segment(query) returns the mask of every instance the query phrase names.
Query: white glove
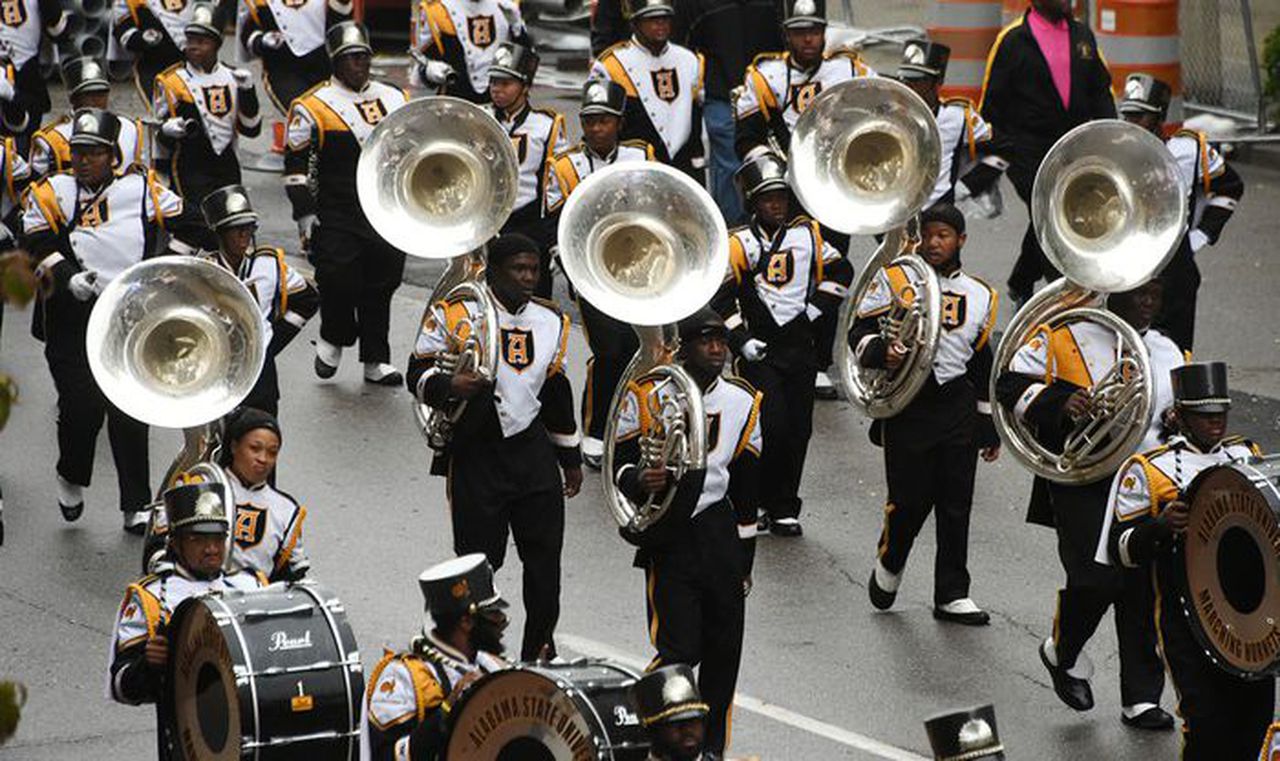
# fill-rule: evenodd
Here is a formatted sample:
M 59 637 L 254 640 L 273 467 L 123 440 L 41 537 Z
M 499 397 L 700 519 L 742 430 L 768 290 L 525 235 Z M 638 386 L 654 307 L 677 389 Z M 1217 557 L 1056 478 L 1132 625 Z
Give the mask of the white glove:
M 741 351 L 742 356 L 749 361 L 758 361 L 764 358 L 767 353 L 767 344 L 759 339 L 751 338 L 746 341 L 743 345 Z
M 1193 253 L 1197 253 L 1204 247 L 1210 243 L 1209 237 L 1201 229 L 1193 229 L 1188 236 L 1188 242 Z
M 68 287 L 72 295 L 79 301 L 86 302 L 96 296 L 99 291 L 96 272 L 91 270 L 83 270 L 71 276 L 68 283 Z
M 246 68 L 231 68 L 230 73 L 235 80 L 239 89 L 252 89 L 254 80 L 252 71 Z
M 144 30 L 141 34 L 141 39 L 146 47 L 151 48 L 159 46 L 163 42 L 164 34 L 160 30 L 152 28 Z
M 173 139 L 179 139 L 187 136 L 190 127 L 188 119 L 181 117 L 172 117 L 165 120 L 161 125 L 160 129 L 163 136 Z
M 15 89 L 13 83 L 3 76 L 0 76 L 0 100 L 6 101 L 11 101 L 15 94 Z
M 822 311 L 816 306 L 812 304 L 808 304 L 805 311 L 806 315 L 810 322 L 814 322 L 821 318 L 823 315 Z
M 444 61 L 430 60 L 420 66 L 420 77 L 425 84 L 438 87 L 446 85 L 457 76 L 453 67 Z
M 297 226 L 300 238 L 307 241 L 311 240 L 316 229 L 319 224 L 318 216 L 312 214 L 308 214 L 297 220 Z
M 259 41 L 259 45 L 263 48 L 271 50 L 278 50 L 285 45 L 286 39 L 282 32 L 278 31 L 268 31 L 263 34 Z

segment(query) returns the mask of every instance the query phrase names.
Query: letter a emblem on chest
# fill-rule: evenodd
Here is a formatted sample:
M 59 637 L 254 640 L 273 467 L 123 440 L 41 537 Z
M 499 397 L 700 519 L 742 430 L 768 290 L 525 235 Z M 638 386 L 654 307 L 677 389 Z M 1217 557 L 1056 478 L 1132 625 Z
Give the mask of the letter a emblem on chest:
M 706 443 L 706 450 L 710 452 L 715 450 L 719 441 L 721 429 L 721 412 L 713 412 L 707 414 Z
M 89 228 L 96 228 L 101 226 L 109 221 L 109 212 L 108 199 L 103 197 L 96 200 L 90 205 L 82 210 L 78 224 L 82 227 Z
M 494 17 L 490 15 L 467 17 L 468 31 L 472 44 L 477 47 L 484 48 L 490 46 L 494 41 Z
M 954 330 L 962 326 L 965 322 L 967 314 L 967 298 L 961 294 L 942 293 L 941 298 L 941 325 L 948 330 Z
M 237 505 L 233 537 L 238 546 L 246 550 L 258 545 L 264 538 L 267 521 L 266 511 L 246 504 Z
M 679 96 L 679 84 L 677 72 L 672 68 L 653 70 L 651 75 L 654 91 L 657 97 L 668 102 L 674 101 Z
M 521 372 L 532 364 L 534 353 L 534 336 L 532 331 L 520 329 L 501 329 L 503 361 L 517 372 Z
M 13 28 L 17 28 L 22 26 L 27 22 L 28 16 L 25 5 L 24 0 L 3 0 L 0 3 L 0 20 L 5 25 Z
M 371 125 L 376 125 L 387 115 L 387 111 L 385 107 L 378 98 L 372 100 L 360 101 L 355 104 L 365 122 Z
M 220 117 L 230 112 L 232 100 L 230 88 L 225 85 L 203 87 L 203 94 L 208 112 L 213 116 Z

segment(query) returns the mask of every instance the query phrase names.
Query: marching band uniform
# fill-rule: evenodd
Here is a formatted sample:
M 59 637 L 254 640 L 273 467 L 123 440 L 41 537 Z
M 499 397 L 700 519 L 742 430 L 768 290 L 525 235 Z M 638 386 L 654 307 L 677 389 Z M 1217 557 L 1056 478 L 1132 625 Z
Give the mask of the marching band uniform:
M 76 493 L 90 482 L 96 437 L 106 414 L 120 490 L 120 506 L 128 519 L 150 501 L 147 426 L 126 416 L 104 397 L 89 369 L 84 335 L 96 295 L 123 270 L 146 257 L 156 248 L 156 235 L 183 210 L 182 199 L 161 186 L 154 176 L 136 172 L 107 178 L 99 188 L 86 187 L 72 174 L 57 174 L 33 184 L 23 222 L 28 248 L 40 262 L 39 271 L 52 282 L 52 291 L 43 297 L 45 352 L 58 394 L 59 477 L 65 493 Z M 71 145 L 116 146 L 120 122 L 113 113 L 85 108 L 74 115 Z M 59 497 L 65 518 L 75 521 L 83 508 L 83 501 L 69 502 Z
M 286 114 L 294 100 L 331 75 L 330 61 L 324 46 L 326 31 L 334 25 L 352 18 L 354 0 L 241 0 L 237 20 L 239 40 L 248 52 L 262 60 L 264 89 L 280 113 Z
M 520 233 L 531 238 L 539 245 L 542 264 L 539 286 L 535 292 L 540 298 L 552 298 L 552 282 L 550 250 L 556 236 L 550 225 L 553 220 L 544 218 L 544 193 L 553 157 L 568 148 L 563 116 L 551 109 L 533 108 L 527 99 L 540 60 L 538 54 L 531 49 L 511 43 L 501 43 L 495 51 L 489 71 L 491 79 L 513 79 L 523 84 L 525 93 L 514 111 L 494 106 L 494 116 L 510 137 L 516 150 L 518 165 L 518 186 L 513 210 L 503 225 L 502 233 Z
M 692 669 L 687 664 L 675 664 L 650 670 L 630 688 L 631 701 L 636 707 L 638 716 L 649 737 L 650 749 L 646 761 L 673 761 L 668 744 L 668 731 L 682 732 L 676 725 L 685 725 L 695 722 L 704 726 L 710 709 L 700 695 Z M 710 761 L 709 755 L 701 752 L 695 757 L 689 755 L 687 748 L 679 748 L 680 758 L 689 761 Z
M 704 146 L 702 140 L 702 110 L 705 64 L 703 56 L 675 43 L 666 42 L 659 53 L 652 52 L 637 35 L 607 49 L 593 63 L 588 79 L 612 80 L 622 86 L 627 95 L 622 136 L 624 140 L 639 139 L 653 146 L 658 160 L 676 167 L 701 182 L 705 168 Z M 627 0 L 632 22 L 643 18 L 675 15 L 670 0 Z
M 424 761 L 440 758 L 447 740 L 449 703 L 463 677 L 492 673 L 509 667 L 501 656 L 500 632 L 493 652 L 482 648 L 492 644 L 471 636 L 470 655 L 449 642 L 458 621 L 468 614 L 481 621 L 496 617 L 504 621 L 507 603 L 494 586 L 493 571 L 483 554 L 475 553 L 438 564 L 424 572 L 418 579 L 434 628 L 424 624 L 422 634 L 414 639 L 408 651 L 396 653 L 387 649 L 369 677 L 362 718 L 361 761 Z
M 458 554 L 483 551 L 495 569 L 501 569 L 506 556 L 508 531 L 513 535 L 523 568 L 526 619 L 520 660 L 534 660 L 546 645 L 554 656 L 553 634 L 559 615 L 565 498 L 560 471 L 581 467 L 580 438 L 574 417 L 572 389 L 563 368 L 570 326 L 569 317 L 553 302 L 534 297 L 513 311 L 494 295 L 499 325 L 500 357 L 493 387 L 470 399 L 453 432 L 449 447 L 433 464 L 432 473 L 446 475 L 455 550 Z M 452 372 L 440 366 L 442 359 L 458 350 L 452 345 L 459 321 L 474 317 L 469 301 L 443 301 L 432 306 L 409 363 L 406 385 L 419 401 L 438 408 L 450 403 Z M 488 248 L 490 273 L 505 257 L 530 251 L 522 235 L 497 238 Z
M 111 84 L 106 72 L 100 62 L 92 58 L 84 57 L 65 60 L 60 69 L 63 82 L 70 100 L 71 110 L 58 119 L 35 132 L 31 142 L 29 162 L 33 179 L 40 179 L 50 174 L 71 170 L 71 150 L 69 141 L 72 129 L 72 113 L 85 105 L 86 96 L 97 94 L 109 94 Z M 134 165 L 148 167 L 150 162 L 143 129 L 139 119 L 121 118 L 117 148 L 121 157 L 119 171 L 124 172 Z
M 729 330 L 729 343 L 739 358 L 736 367 L 740 374 L 764 395 L 761 422 L 766 447 L 761 456 L 761 468 L 770 476 L 761 482 L 761 498 L 772 532 L 793 537 L 802 533 L 798 518 L 803 503 L 798 494 L 811 433 L 817 363 L 818 320 L 837 313 L 854 273 L 837 250 L 825 241 L 818 223 L 801 214 L 770 231 L 756 212 L 748 224 L 730 231 L 730 272 L 714 301 Z M 753 206 L 760 195 L 770 191 L 787 191 L 785 160 L 773 153 L 763 153 L 742 165 L 738 177 L 749 206 Z
M 1183 560 L 1172 551 L 1181 539 L 1162 518 L 1168 504 L 1185 499 L 1187 490 L 1198 474 L 1216 465 L 1243 461 L 1262 454 L 1255 444 L 1239 436 L 1227 437 L 1203 449 L 1184 436 L 1174 436 L 1164 445 L 1134 456 L 1119 469 L 1111 489 L 1107 530 L 1102 533 L 1097 560 L 1151 572 L 1158 601 L 1154 614 L 1164 657 L 1178 694 L 1178 713 L 1184 719 L 1182 759 L 1190 761 L 1205 759 L 1254 759 L 1274 714 L 1275 676 L 1263 675 L 1248 680 L 1233 676 L 1213 663 L 1192 634 L 1175 581 Z M 1225 365 L 1217 362 L 1184 366 L 1173 370 L 1173 387 L 1180 413 L 1226 413 L 1230 406 Z
M 993 131 L 970 101 L 964 98 L 938 99 L 938 88 L 945 79 L 950 53 L 949 46 L 926 40 L 914 40 L 905 42 L 897 76 L 925 99 L 934 110 L 941 141 L 941 159 L 939 175 L 925 208 L 941 203 L 952 204 L 967 198 L 990 197 L 997 192 L 996 184 L 1009 163 L 1000 154 L 1008 151 L 1008 146 L 994 139 Z M 991 200 L 986 216 L 993 216 L 999 213 L 998 199 Z
M 156 137 L 169 153 L 166 170 L 174 188 L 188 203 L 184 217 L 173 232 L 179 244 L 173 248 L 182 253 L 194 253 L 198 249 L 210 250 L 216 247 L 216 239 L 200 219 L 199 202 L 215 189 L 241 182 L 241 172 L 237 154 L 238 134 L 254 138 L 262 128 L 258 101 L 251 74 L 246 70 L 234 70 L 215 60 L 208 71 L 191 61 L 175 64 L 156 76 L 152 115 L 163 122 Z M 212 4 L 196 2 L 190 20 L 184 28 L 186 36 L 201 35 L 221 40 L 222 31 Z
M 413 75 L 425 84 L 444 88 L 442 94 L 459 97 L 474 103 L 484 104 L 490 101 L 488 86 L 491 66 L 499 43 L 514 43 L 531 50 L 532 42 L 520 12 L 519 5 L 515 0 L 418 0 L 412 22 L 411 38 L 413 47 L 429 60 L 444 63 L 443 67 L 413 66 Z
M 318 293 L 298 271 L 286 265 L 284 249 L 278 247 L 256 246 L 241 254 L 230 257 L 221 243 L 218 250 L 208 253 L 210 260 L 235 274 L 247 287 L 257 302 L 263 321 L 264 335 L 268 346 L 262 371 L 256 384 L 241 404 L 276 415 L 278 411 L 279 390 L 275 356 L 298 334 L 319 307 Z M 204 219 L 216 236 L 225 229 L 245 225 L 257 225 L 258 216 L 251 206 L 247 192 L 241 185 L 231 185 L 214 191 L 204 199 L 201 206 Z
M 1115 118 L 1116 111 L 1111 89 L 1111 77 L 1090 27 L 1070 17 L 1052 21 L 1038 10 L 1031 8 L 1001 32 L 989 51 L 979 111 L 1000 137 L 1011 142 L 1009 177 L 1020 199 L 1029 206 L 1035 177 L 1041 161 L 1055 142 L 1069 130 L 1092 119 Z M 1041 276 L 1051 281 L 1057 276 L 1041 250 L 1035 233 L 1029 221 L 1019 256 L 1008 282 L 1016 306 L 1029 298 Z
M 784 154 L 789 148 L 791 132 L 800 116 L 819 93 L 842 82 L 861 77 L 876 76 L 876 72 L 853 51 L 839 50 L 826 53 L 816 65 L 806 69 L 794 60 L 793 52 L 789 51 L 762 53 L 747 68 L 743 85 L 735 104 L 735 146 L 739 156 L 745 158 L 753 149 L 764 145 Z M 825 0 L 785 0 L 784 30 L 818 26 L 825 27 Z
M 1202 279 L 1194 257 L 1206 246 L 1216 244 L 1244 192 L 1243 180 L 1202 132 L 1182 128 L 1164 142 L 1175 159 L 1186 186 L 1190 189 L 1188 232 L 1164 271 L 1167 292 L 1163 313 L 1157 324 L 1187 353 L 1193 348 L 1197 290 Z M 1153 114 L 1152 128 L 1161 137 L 1170 97 L 1169 85 L 1145 74 L 1132 74 L 1126 81 L 1125 94 L 1119 108 L 1123 116 L 1132 121 Z
M 27 152 L 31 134 L 39 128 L 43 115 L 51 109 L 50 95 L 40 65 L 40 48 L 46 36 L 55 46 L 66 37 L 71 16 L 57 0 L 9 0 L 0 9 L 0 43 L 6 51 L 2 58 L 8 77 L 0 81 L 0 101 L 4 101 L 4 127 L 17 137 L 20 150 Z
M 186 26 L 191 20 L 197 3 L 186 0 L 114 0 L 112 34 L 116 42 L 132 54 L 135 86 L 141 102 L 150 106 L 156 77 L 161 72 L 182 61 L 186 42 Z
M 391 298 L 401 281 L 406 256 L 389 244 L 372 228 L 357 198 L 355 176 L 363 144 L 381 119 L 407 102 L 407 94 L 398 87 L 369 79 L 358 92 L 335 76 L 298 99 L 291 106 L 285 162 L 285 187 L 304 241 L 309 241 L 320 297 L 321 327 L 317 344 L 316 373 L 324 379 L 335 375 L 343 348 L 359 341 L 366 381 L 382 385 L 399 384 L 403 379 L 389 363 L 390 349 L 388 339 Z M 329 30 L 326 46 L 332 61 L 346 54 L 372 53 L 366 29 L 355 22 L 342 22 Z M 314 195 L 309 185 L 314 177 Z
M 1164 682 L 1149 621 L 1152 599 L 1146 582 L 1094 562 L 1096 543 L 1105 518 L 1111 475 L 1087 484 L 1063 484 L 1036 478 L 1027 521 L 1052 527 L 1057 531 L 1059 556 L 1067 577 L 1066 586 L 1058 592 L 1053 635 L 1040 646 L 1040 657 L 1051 673 L 1058 696 L 1075 710 L 1088 710 L 1094 704 L 1088 682 L 1093 667 L 1083 650 L 1109 606 L 1114 603 L 1121 664 L 1121 693 L 1125 723 L 1133 723 L 1149 711 L 1158 711 L 1161 727 L 1172 721 L 1157 707 Z M 1019 348 L 1008 368 L 1002 368 L 996 384 L 997 399 L 1010 413 L 1037 431 L 1039 441 L 1052 451 L 1058 451 L 1073 425 L 1064 408 L 1073 392 L 1091 388 L 1113 369 L 1119 349 L 1114 332 L 1091 321 L 1079 321 L 1052 329 L 1042 326 Z M 1160 440 L 1163 414 L 1173 397 L 1168 380 L 1170 371 L 1184 362 L 1175 344 L 1153 328 L 1141 332 L 1150 357 L 1154 393 L 1145 442 Z
M 171 550 L 169 560 L 157 571 L 128 586 L 113 629 L 107 689 L 110 699 L 126 705 L 155 703 L 157 716 L 157 750 L 160 761 L 182 757 L 178 748 L 179 738 L 171 734 L 164 691 L 165 667 L 150 664 L 144 651 L 149 640 L 164 636 L 173 614 L 186 599 L 211 592 L 257 589 L 267 583 L 265 577 L 249 571 L 226 571 L 210 577 L 198 574 L 186 566 L 176 550 Z M 164 494 L 164 510 L 175 537 L 186 533 L 227 535 L 228 530 L 227 507 L 217 486 L 202 483 L 177 486 Z
M 16 140 L 11 137 L 2 137 L 0 141 L 0 172 L 3 172 L 4 184 L 0 188 L 0 246 L 11 246 L 22 232 L 23 198 L 29 183 L 32 179 L 30 167 L 17 150 Z
M 624 538 L 638 546 L 634 566 L 645 569 L 650 637 L 657 653 L 649 668 L 680 663 L 699 667 L 698 686 L 710 709 L 705 748 L 721 754 L 727 741 L 730 712 L 741 658 L 745 609 L 754 552 L 760 480 L 759 460 L 762 443 L 759 420 L 763 395 L 741 378 L 714 376 L 701 390 L 708 423 L 706 470 L 693 495 L 677 495 L 678 513 L 664 518 L 661 525 L 638 535 L 623 531 Z M 643 502 L 648 496 L 638 482 L 642 439 L 652 431 L 651 403 L 652 381 L 641 380 L 630 389 L 621 409 L 617 430 L 615 484 L 633 502 Z M 713 310 L 705 308 L 679 323 L 680 338 L 685 345 L 710 335 L 725 340 L 725 324 Z M 658 390 L 659 398 L 670 391 Z
M 302 539 L 303 526 L 308 511 L 290 495 L 277 489 L 267 482 L 255 485 L 246 484 L 228 467 L 224 467 L 235 501 L 235 524 L 232 528 L 233 549 L 232 560 L 239 567 L 265 576 L 271 581 L 297 581 L 305 577 L 310 568 L 310 561 L 306 553 Z
M 912 545 L 930 512 L 934 511 L 938 531 L 934 584 L 934 617 L 968 625 L 986 625 L 990 617 L 969 599 L 970 577 L 967 566 L 968 533 L 978 452 L 1000 446 L 990 411 L 989 386 L 993 355 L 989 339 L 997 317 L 998 295 L 987 283 L 961 270 L 959 247 L 954 258 L 935 271 L 941 293 L 941 329 L 930 375 L 917 395 L 895 416 L 872 423 L 872 441 L 883 446 L 888 495 L 875 566 L 868 587 L 873 605 L 882 610 L 892 606 Z M 916 296 L 908 273 L 898 265 L 879 270 L 859 303 L 848 341 L 861 367 L 883 368 L 889 347 L 881 333 L 881 321 L 898 305 L 909 306 Z M 965 234 L 964 216 L 949 203 L 928 208 L 919 218 L 922 230 L 931 223 L 948 224 L 958 236 Z
M 628 363 L 639 347 L 638 339 L 631 326 L 605 314 L 580 297 L 578 303 L 591 356 L 588 360 L 581 408 L 583 424 L 583 457 L 588 464 L 598 468 L 603 454 L 603 436 L 613 394 Z M 549 230 L 555 231 L 562 205 L 580 183 L 597 170 L 616 163 L 654 160 L 654 148 L 643 141 L 619 141 L 607 156 L 600 156 L 584 141 L 556 155 L 547 174 L 544 197 Z M 581 116 L 600 114 L 623 118 L 626 96 L 623 86 L 611 81 L 590 80 L 583 86 Z

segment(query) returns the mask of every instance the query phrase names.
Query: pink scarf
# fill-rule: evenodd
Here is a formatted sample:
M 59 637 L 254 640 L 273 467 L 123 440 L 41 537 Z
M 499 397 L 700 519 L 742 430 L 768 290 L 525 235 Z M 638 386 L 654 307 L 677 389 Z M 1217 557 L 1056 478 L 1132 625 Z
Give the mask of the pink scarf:
M 1054 85 L 1066 110 L 1070 107 L 1071 78 L 1071 59 L 1069 25 L 1066 19 L 1050 21 L 1033 8 L 1027 17 L 1032 34 L 1048 63 Z

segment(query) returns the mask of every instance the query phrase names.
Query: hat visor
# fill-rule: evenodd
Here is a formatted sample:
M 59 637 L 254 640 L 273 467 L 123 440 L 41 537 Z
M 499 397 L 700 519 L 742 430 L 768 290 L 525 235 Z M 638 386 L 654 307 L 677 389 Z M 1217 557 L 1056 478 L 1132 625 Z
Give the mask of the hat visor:
M 1229 400 L 1216 400 L 1206 400 L 1202 402 L 1190 401 L 1179 401 L 1175 403 L 1179 408 L 1187 412 L 1195 414 L 1216 414 L 1230 412 L 1231 404 Z
M 622 111 L 613 109 L 604 105 L 595 104 L 581 107 L 579 116 L 596 115 L 608 115 L 622 117 Z
M 371 55 L 373 51 L 370 45 L 363 43 L 351 42 L 340 47 L 331 54 L 331 59 L 336 59 L 344 55 L 363 52 Z
M 494 610 L 500 610 L 510 608 L 509 603 L 499 595 L 498 595 L 476 604 L 477 611 Z
M 509 68 L 496 65 L 490 67 L 489 79 L 513 79 L 523 83 L 527 83 L 525 76 L 519 72 Z
M 256 224 L 260 218 L 256 212 L 250 211 L 232 215 L 216 222 L 211 222 L 210 226 L 217 230 L 250 224 Z M 269 426 L 258 426 L 261 427 L 271 427 Z
M 223 36 L 222 31 L 219 29 L 201 24 L 191 24 L 183 28 L 185 35 L 198 35 L 212 37 L 221 40 Z
M 828 23 L 826 19 L 814 16 L 797 16 L 785 20 L 782 25 L 784 29 L 815 27 L 826 27 Z
M 102 137 L 96 135 L 82 134 L 77 135 L 73 134 L 67 142 L 73 147 L 114 147 L 115 143 Z
M 109 81 L 95 79 L 83 82 L 68 92 L 72 96 L 84 93 L 97 92 L 107 92 L 111 89 L 111 85 Z
M 1122 113 L 1131 113 L 1135 114 L 1148 113 L 1158 114 L 1163 113 L 1164 109 L 1142 101 L 1132 100 L 1122 100 L 1118 109 Z
M 747 191 L 746 195 L 752 199 L 763 193 L 776 190 L 785 190 L 789 187 L 785 179 L 781 178 L 772 178 L 763 182 Z
M 182 533 L 206 535 L 210 535 L 227 534 L 229 529 L 228 524 L 218 521 L 201 520 L 177 526 L 174 529 L 175 533 Z
M 940 72 L 928 68 L 911 65 L 902 65 L 897 69 L 896 76 L 900 79 L 918 80 L 929 79 L 935 79 L 939 77 Z
M 635 20 L 651 17 L 674 16 L 675 12 L 673 6 L 653 6 L 636 11 L 631 18 Z
M 704 718 L 709 714 L 709 708 L 705 703 L 699 702 L 673 706 L 652 717 L 646 718 L 643 722 L 645 726 L 657 726 L 695 719 Z

